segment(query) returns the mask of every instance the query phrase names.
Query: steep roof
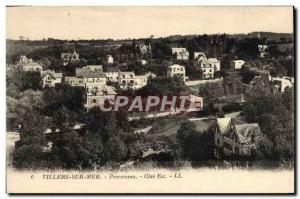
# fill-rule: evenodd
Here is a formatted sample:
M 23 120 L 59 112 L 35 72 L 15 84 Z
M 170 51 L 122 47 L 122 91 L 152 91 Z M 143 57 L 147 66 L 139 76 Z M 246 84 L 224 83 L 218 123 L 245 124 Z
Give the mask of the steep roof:
M 62 73 L 56 73 L 53 71 L 48 70 L 46 71 L 42 71 L 41 74 L 42 79 L 43 78 L 48 75 L 50 75 L 54 78 L 56 79 L 57 78 L 62 78 Z
M 252 135 L 258 136 L 262 136 L 262 133 L 260 129 L 258 124 L 257 123 L 253 123 L 247 124 L 248 123 L 244 124 L 235 125 L 236 134 L 240 143 L 246 143 L 250 141 Z
M 223 135 L 225 134 L 229 131 L 231 122 L 231 118 L 230 117 L 228 118 L 217 118 L 217 123 L 219 127 L 221 134 Z

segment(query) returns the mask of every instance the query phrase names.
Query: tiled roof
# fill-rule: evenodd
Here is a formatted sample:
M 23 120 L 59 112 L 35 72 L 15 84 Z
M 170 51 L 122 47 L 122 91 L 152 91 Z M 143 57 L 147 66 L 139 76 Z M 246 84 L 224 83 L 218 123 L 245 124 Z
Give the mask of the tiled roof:
M 251 140 L 251 136 L 253 135 L 257 136 L 261 136 L 262 134 L 261 130 L 260 129 L 258 124 L 256 123 L 252 123 L 250 124 L 243 124 L 235 125 L 236 134 L 240 143 L 246 143 L 250 141 Z

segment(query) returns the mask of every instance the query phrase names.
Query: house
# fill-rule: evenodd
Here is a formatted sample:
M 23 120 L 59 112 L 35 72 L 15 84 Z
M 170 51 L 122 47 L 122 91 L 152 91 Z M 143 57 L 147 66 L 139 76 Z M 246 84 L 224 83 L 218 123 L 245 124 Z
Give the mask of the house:
M 173 64 L 175 65 L 168 66 L 167 75 L 168 77 L 172 77 L 177 76 L 182 78 L 184 82 L 185 81 L 186 81 L 187 78 L 186 75 L 185 67 L 177 64 Z
M 185 49 L 187 48 L 174 48 L 170 49 L 172 50 L 172 55 L 175 56 L 177 60 L 188 60 L 189 58 L 189 52 Z
M 260 44 L 262 45 L 258 45 L 258 49 L 260 53 L 260 57 L 262 58 L 266 57 L 267 53 L 268 55 L 267 48 L 268 50 L 268 45 L 264 45 Z
M 267 92 L 271 92 L 272 90 L 271 77 L 269 73 L 268 72 L 266 73 L 262 73 L 261 75 L 257 76 L 255 76 L 249 84 L 249 88 L 252 90 L 258 90 Z
M 234 95 L 228 95 L 220 97 L 214 100 L 213 101 L 213 107 L 217 109 L 218 107 L 219 109 L 227 105 L 234 104 L 241 104 L 245 102 L 245 99 L 243 94 L 238 94 Z
M 111 55 L 107 55 L 106 60 L 108 64 L 113 64 L 114 62 L 114 60 L 112 56 Z
M 235 60 L 233 61 L 234 65 L 234 69 L 237 70 L 241 69 L 242 67 L 245 63 L 245 61 L 243 60 Z
M 290 88 L 293 87 L 293 78 L 285 77 L 282 78 L 278 77 L 271 77 L 268 71 L 258 76 L 255 76 L 251 82 L 249 84 L 249 88 L 252 90 L 259 90 L 267 92 L 284 92 L 286 88 Z
M 87 83 L 86 86 L 86 99 L 85 106 L 88 110 L 89 109 L 95 106 L 99 106 L 104 105 L 105 101 L 105 100 L 109 100 L 111 104 L 112 104 L 115 99 L 115 97 L 117 94 L 114 87 L 105 85 L 103 85 L 96 83 Z
M 282 78 L 288 80 L 293 84 L 294 84 L 294 77 L 283 76 Z
M 106 77 L 104 73 L 103 74 L 103 69 L 101 65 L 88 65 L 88 66 L 81 68 L 76 68 L 75 74 L 76 72 L 76 77 L 83 78 L 85 84 L 86 83 L 91 83 L 95 82 L 103 84 L 106 84 Z
M 292 79 L 290 80 L 287 78 L 272 77 L 271 79 L 272 83 L 277 90 L 277 91 L 282 92 L 284 92 L 286 88 L 289 88 L 293 87 Z
M 118 79 L 118 85 L 119 85 L 121 89 L 138 89 L 143 87 L 146 86 L 149 78 L 154 78 L 157 76 L 153 73 L 152 72 L 148 72 L 143 75 L 135 75 L 135 73 L 133 72 L 119 72 Z
M 214 78 L 214 73 L 218 71 L 220 71 L 221 63 L 220 65 L 220 60 L 219 60 L 216 58 L 207 58 L 203 52 L 195 52 L 194 55 L 194 60 L 196 64 L 200 65 L 203 74 L 203 78 L 206 79 Z
M 31 57 L 30 59 L 25 56 L 27 55 L 21 55 L 19 60 L 18 64 L 24 65 L 29 63 L 33 63 L 33 61 Z
M 107 82 L 118 82 L 118 80 L 119 72 L 115 71 L 109 71 L 111 72 L 106 72 L 104 73 L 106 77 Z
M 229 118 L 217 118 L 215 129 L 215 133 L 214 142 L 216 147 L 215 152 L 215 156 L 219 158 L 223 156 L 232 157 L 247 157 L 252 156 L 256 154 L 258 142 L 262 139 L 263 135 L 257 123 L 245 123 L 233 118 L 227 117 Z
M 118 77 L 118 85 L 123 89 L 129 88 L 133 88 L 135 85 L 135 73 L 133 72 L 119 72 Z
M 147 61 L 142 59 L 143 60 L 138 60 L 138 63 L 142 65 L 146 65 L 147 63 Z
M 82 68 L 76 68 L 76 76 L 80 76 L 82 74 L 80 73 L 91 72 L 103 72 L 103 68 L 102 65 L 88 65 Z
M 151 44 L 149 43 L 148 45 L 144 44 L 138 44 L 137 47 L 142 54 L 152 53 L 150 52 L 152 52 L 151 48 Z
M 78 87 L 85 87 L 84 79 L 80 77 L 67 76 L 64 78 L 64 82 L 69 85 L 71 86 Z
M 197 63 L 200 65 L 202 72 L 202 78 L 205 79 L 209 79 L 214 78 L 215 68 L 207 59 L 202 59 Z
M 43 84 L 43 88 L 48 87 L 54 87 L 59 84 L 61 84 L 62 80 L 62 73 L 55 73 L 54 71 L 48 70 L 47 71 L 43 71 L 41 72 L 41 76 Z
M 75 73 L 76 77 L 81 77 L 83 73 L 84 74 L 96 72 L 101 73 L 103 72 L 103 68 L 102 65 L 88 65 L 88 66 L 81 68 L 77 68 L 75 69 Z
M 83 78 L 85 84 L 86 83 L 99 83 L 105 85 L 106 83 L 106 77 L 104 73 L 100 72 L 86 72 L 88 73 L 84 73 L 80 76 Z
M 22 66 L 23 71 L 28 72 L 41 71 L 43 70 L 42 66 L 37 63 L 33 62 L 30 62 Z
M 82 136 L 86 131 L 85 124 L 81 123 L 77 123 L 73 125 L 70 130 L 62 130 L 56 127 L 53 127 L 45 129 L 45 131 L 43 131 L 44 136 L 45 135 L 48 142 L 48 143 L 47 149 L 51 148 L 53 147 L 48 145 L 52 143 L 49 143 L 50 142 L 56 140 L 61 139 L 61 134 L 62 134 L 71 130 L 72 131 L 76 133 L 76 136 Z
M 75 49 L 74 49 L 73 53 L 61 53 L 61 58 L 63 65 L 67 65 L 67 64 L 76 62 L 80 61 L 79 57 L 79 53 L 76 52 Z
M 135 78 L 134 82 L 135 84 L 134 88 L 137 89 L 141 88 L 147 85 L 148 77 L 143 75 L 136 75 Z
M 215 71 L 220 71 L 220 60 L 219 60 L 216 58 L 209 58 L 208 61 L 214 68 Z

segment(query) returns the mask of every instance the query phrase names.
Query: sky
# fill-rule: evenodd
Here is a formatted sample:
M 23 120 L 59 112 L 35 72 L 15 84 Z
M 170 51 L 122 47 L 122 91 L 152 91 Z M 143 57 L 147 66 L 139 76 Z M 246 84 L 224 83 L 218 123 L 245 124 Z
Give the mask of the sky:
M 21 36 L 27 37 L 32 40 L 46 38 L 69 39 L 116 39 L 139 38 L 145 38 L 154 35 L 154 37 L 163 37 L 173 35 L 208 34 L 225 33 L 229 34 L 242 33 L 247 33 L 257 31 L 261 31 L 287 33 L 293 33 L 293 7 L 254 7 L 249 7 L 6 7 L 6 38 L 11 39 L 17 39 Z

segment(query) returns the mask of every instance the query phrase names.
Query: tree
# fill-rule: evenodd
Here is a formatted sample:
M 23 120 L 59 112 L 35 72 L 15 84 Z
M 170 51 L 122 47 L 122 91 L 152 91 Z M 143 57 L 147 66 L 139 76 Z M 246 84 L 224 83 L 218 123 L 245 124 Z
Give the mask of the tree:
M 213 130 L 212 128 L 204 132 L 199 132 L 196 130 L 196 126 L 193 122 L 189 121 L 185 122 L 183 122 L 177 132 L 177 133 L 176 137 L 182 152 L 182 156 L 186 159 L 193 161 L 199 162 L 203 162 L 213 158 L 214 142 L 214 135 Z
M 48 166 L 48 164 L 45 153 L 43 153 L 40 145 L 36 144 L 31 144 L 29 145 L 25 145 L 18 148 L 14 151 L 13 156 L 13 163 L 14 167 L 22 169 L 46 169 Z
M 202 85 L 200 85 L 199 90 L 199 96 L 203 97 L 203 102 L 205 107 L 210 107 L 214 100 L 215 100 L 220 97 L 224 96 L 225 93 L 223 85 L 221 82 L 214 82 L 212 83 L 206 83 Z
M 289 101 L 286 99 L 293 99 L 293 92 L 287 92 L 282 94 L 281 93 L 273 94 L 261 93 L 257 93 L 248 98 L 242 109 L 243 114 L 249 123 L 258 123 L 263 133 L 267 138 L 273 144 L 274 148 L 274 152 L 277 156 L 272 158 L 282 160 L 293 160 L 294 152 L 294 115 L 292 111 L 294 105 L 293 101 Z
M 101 137 L 102 143 L 106 143 L 112 134 L 117 131 L 116 126 L 116 122 L 115 113 L 113 112 L 102 112 L 99 107 L 94 107 L 89 110 L 89 111 L 85 120 L 85 122 L 87 126 L 87 130 Z
M 140 94 L 144 96 L 148 95 L 167 96 L 173 96 L 181 94 L 186 90 L 186 87 L 183 81 L 180 77 L 175 77 L 167 77 L 160 78 L 150 79 L 147 85 L 140 90 L 137 94 Z
M 248 84 L 251 82 L 254 77 L 254 76 L 258 75 L 257 73 L 252 70 L 251 71 L 248 67 L 244 66 L 243 66 L 241 70 L 242 78 L 242 82 Z
M 53 118 L 53 122 L 57 128 L 58 128 L 62 131 L 69 131 L 75 124 L 75 116 L 73 112 L 69 110 L 64 106 L 62 106 L 62 108 L 55 112 Z
M 127 148 L 123 141 L 117 137 L 113 137 L 109 139 L 106 144 L 105 151 L 106 156 L 107 160 L 113 161 L 117 161 L 117 162 L 125 159 L 127 155 Z
M 26 72 L 22 77 L 21 81 L 22 79 L 22 85 L 21 89 L 23 90 L 30 89 L 37 90 L 41 90 L 42 86 L 41 77 L 39 72 Z

